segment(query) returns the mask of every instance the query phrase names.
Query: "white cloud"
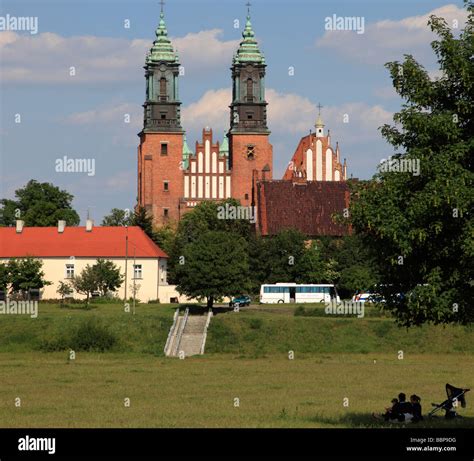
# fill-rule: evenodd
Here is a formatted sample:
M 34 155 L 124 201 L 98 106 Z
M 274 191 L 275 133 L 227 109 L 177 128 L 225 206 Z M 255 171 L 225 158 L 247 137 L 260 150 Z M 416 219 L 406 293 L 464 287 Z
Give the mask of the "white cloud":
M 388 61 L 402 59 L 404 53 L 410 53 L 417 57 L 433 56 L 429 44 L 436 37 L 427 25 L 429 18 L 432 14 L 445 18 L 451 27 L 456 27 L 455 21 L 457 21 L 457 30 L 462 29 L 467 17 L 466 10 L 453 4 L 448 4 L 422 15 L 409 17 L 397 21 L 385 20 L 366 25 L 365 34 L 357 34 L 351 31 L 326 31 L 324 35 L 316 41 L 316 46 L 335 51 L 346 57 L 369 64 L 382 64 Z
M 116 125 L 122 127 L 126 120 L 129 120 L 129 126 L 131 126 L 135 129 L 140 128 L 143 122 L 143 110 L 141 106 L 137 104 L 123 103 L 115 105 L 103 106 L 99 108 L 87 111 L 74 113 L 65 118 L 64 123 L 75 125 Z
M 338 138 L 348 142 L 356 143 L 370 139 L 380 139 L 378 127 L 392 121 L 392 113 L 386 110 L 381 105 L 370 105 L 359 102 L 353 102 L 340 105 L 328 106 L 323 109 L 323 117 L 327 128 L 331 129 Z M 268 124 L 273 136 L 294 137 L 295 148 L 300 136 L 306 135 L 310 129 L 314 130 L 314 125 L 317 114 L 317 106 L 307 98 L 293 93 L 281 93 L 273 89 L 267 89 L 266 96 L 268 103 Z M 230 89 L 209 90 L 197 101 L 185 107 L 182 112 L 183 124 L 184 129 L 196 132 L 209 125 L 217 134 L 229 128 L 229 106 L 231 99 Z M 344 123 L 344 117 L 347 113 L 349 119 L 348 123 Z
M 123 81 L 137 80 L 142 74 L 146 54 L 152 45 L 152 39 L 126 39 L 92 36 L 63 37 L 57 34 L 48 32 L 32 36 L 19 34 L 12 32 L 1 32 L 0 37 L 0 54 L 2 58 L 1 78 L 3 82 L 44 83 L 75 83 Z M 178 48 L 181 63 L 184 67 L 187 75 L 195 75 L 204 70 L 208 72 L 231 62 L 233 50 L 237 48 L 238 40 L 221 41 L 222 29 L 213 29 L 194 33 L 190 33 L 183 37 L 171 38 L 174 46 Z M 70 76 L 71 66 L 75 67 L 76 76 Z M 206 50 L 205 54 L 200 52 Z
M 322 115 L 327 129 L 331 129 L 334 140 L 339 139 L 344 145 L 352 145 L 382 138 L 377 128 L 386 123 L 392 123 L 392 114 L 380 105 L 370 105 L 360 102 L 351 102 L 339 105 L 325 106 Z M 315 104 L 307 98 L 293 93 L 282 93 L 272 89 L 267 89 L 266 96 L 268 103 L 268 124 L 272 134 L 271 138 L 278 142 L 282 141 L 296 147 L 300 137 L 305 136 L 314 125 L 318 110 Z M 217 140 L 229 129 L 229 105 L 231 101 L 231 92 L 230 87 L 207 91 L 200 99 L 182 108 L 182 126 L 188 133 L 188 143 L 191 148 L 195 140 L 199 140 L 201 131 L 205 127 L 211 127 Z M 123 103 L 69 115 L 66 119 L 66 123 L 96 126 L 108 126 L 114 129 L 114 139 L 117 144 L 131 145 L 137 142 L 133 130 L 140 130 L 142 122 L 141 106 Z M 131 113 L 133 124 L 129 125 L 133 131 L 123 129 L 123 113 Z M 344 121 L 345 115 L 348 122 Z

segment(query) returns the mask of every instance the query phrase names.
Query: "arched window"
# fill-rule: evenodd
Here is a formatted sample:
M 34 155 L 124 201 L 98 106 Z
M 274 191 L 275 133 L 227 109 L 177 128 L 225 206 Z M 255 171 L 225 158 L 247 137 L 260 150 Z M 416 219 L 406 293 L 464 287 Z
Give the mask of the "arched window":
M 167 92 L 166 83 L 166 79 L 165 77 L 161 77 L 160 80 L 160 96 L 162 97 L 166 97 Z
M 253 101 L 253 80 L 249 77 L 247 80 L 247 101 Z

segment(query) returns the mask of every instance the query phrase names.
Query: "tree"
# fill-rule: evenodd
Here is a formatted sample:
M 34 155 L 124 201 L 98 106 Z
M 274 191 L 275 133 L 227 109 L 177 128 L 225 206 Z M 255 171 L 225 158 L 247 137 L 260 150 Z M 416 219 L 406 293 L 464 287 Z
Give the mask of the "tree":
M 10 270 L 8 264 L 9 263 L 0 263 L 0 291 L 2 291 L 5 295 L 11 282 L 11 277 Z
M 86 304 L 88 307 L 90 297 L 92 293 L 98 290 L 98 283 L 96 271 L 94 271 L 93 266 L 87 265 L 80 274 L 76 276 L 72 279 L 72 286 L 78 293 L 86 296 Z
M 112 208 L 110 214 L 105 216 L 102 221 L 102 226 L 129 226 L 133 225 L 133 216 L 128 209 L 124 209 Z
M 203 234 L 210 231 L 221 231 L 233 235 L 237 238 L 242 237 L 248 242 L 251 238 L 251 224 L 249 220 L 241 219 L 220 219 L 219 207 L 232 206 L 236 207 L 240 206 L 240 202 L 234 199 L 228 199 L 222 202 L 210 201 L 205 201 L 200 203 L 191 211 L 185 214 L 178 225 L 175 238 L 168 237 L 166 250 L 170 257 L 168 263 L 168 278 L 171 283 L 177 283 L 176 278 L 176 270 L 183 255 L 183 251 L 188 244 L 194 242 Z M 157 238 L 162 239 L 162 235 Z
M 264 254 L 266 261 L 267 273 L 265 279 L 266 283 L 291 282 L 302 282 L 306 283 L 305 267 L 310 263 L 310 257 L 304 257 L 306 249 L 306 236 L 297 230 L 291 229 L 286 229 L 281 231 L 276 235 L 271 237 L 265 241 L 267 248 Z
M 221 231 L 207 231 L 202 234 L 184 248 L 182 264 L 178 264 L 176 268 L 177 283 L 177 289 L 180 293 L 190 297 L 207 297 L 207 308 L 212 308 L 214 302 L 217 298 L 227 296 L 231 297 L 246 291 L 249 285 L 249 270 L 247 249 L 245 240 L 230 233 Z
M 51 282 L 44 280 L 44 272 L 41 270 L 43 265 L 42 261 L 31 257 L 28 257 L 24 259 L 11 259 L 8 264 L 8 269 L 10 276 L 10 289 L 12 293 L 18 295 L 23 298 L 29 299 L 31 289 L 40 289 L 47 285 L 51 285 Z
M 98 290 L 101 294 L 101 296 L 106 296 L 108 292 L 113 292 L 117 290 L 121 285 L 123 281 L 124 277 L 120 272 L 120 268 L 115 265 L 112 261 L 101 259 L 99 258 L 96 264 L 92 268 L 96 281 Z
M 76 211 L 72 208 L 71 204 L 73 196 L 64 190 L 62 190 L 50 183 L 40 183 L 35 180 L 30 180 L 26 186 L 15 191 L 16 200 L 4 199 L 0 200 L 0 225 L 5 226 L 14 226 L 16 218 L 24 220 L 26 226 L 56 226 L 59 220 L 65 220 L 67 224 L 74 226 L 79 224 L 80 218 Z
M 137 207 L 132 218 L 132 226 L 138 226 L 152 239 L 154 238 L 153 223 L 152 216 L 148 214 L 147 210 L 143 207 Z
M 169 225 L 165 225 L 158 229 L 154 233 L 154 242 L 162 249 L 168 254 L 170 254 L 173 248 L 176 236 L 176 230 L 173 226 Z
M 63 307 L 65 298 L 73 293 L 73 289 L 71 285 L 69 283 L 60 281 L 58 285 L 58 287 L 56 291 L 61 297 L 61 304 Z
M 456 39 L 443 18 L 431 16 L 428 24 L 438 37 L 432 44 L 442 74 L 438 79 L 431 79 L 425 69 L 410 55 L 406 55 L 403 62 L 391 62 L 387 64 L 396 91 L 405 101 L 401 111 L 394 115 L 395 126 L 385 125 L 381 128 L 382 135 L 396 149 L 390 164 L 411 166 L 412 172 L 394 172 L 382 167 L 371 181 L 358 185 L 351 196 L 351 219 L 354 230 L 361 235 L 380 269 L 380 283 L 379 290 L 386 300 L 385 305 L 403 326 L 420 325 L 426 322 L 441 323 L 471 323 L 474 317 L 472 306 L 474 295 L 473 273 L 474 261 L 474 190 L 473 186 L 474 112 L 474 39 L 474 4 L 467 1 L 468 19 L 464 29 Z M 418 174 L 413 174 L 417 164 L 420 169 Z

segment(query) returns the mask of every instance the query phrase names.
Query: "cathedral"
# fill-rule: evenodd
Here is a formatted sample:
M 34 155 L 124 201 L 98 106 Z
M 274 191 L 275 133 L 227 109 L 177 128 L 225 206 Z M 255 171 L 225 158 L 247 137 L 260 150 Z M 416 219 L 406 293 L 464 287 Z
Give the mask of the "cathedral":
M 283 180 L 273 180 L 273 152 L 267 120 L 267 102 L 265 98 L 265 85 L 266 63 L 263 53 L 259 49 L 248 13 L 240 44 L 233 57 L 231 69 L 232 87 L 232 99 L 229 106 L 229 128 L 222 142 L 214 138 L 212 128 L 203 128 L 201 141 L 196 142 L 194 152 L 188 146 L 185 130 L 181 124 L 179 91 L 180 59 L 169 38 L 162 8 L 159 24 L 155 32 L 156 38 L 146 58 L 145 68 L 146 88 L 146 100 L 144 104 L 144 125 L 139 135 L 140 141 L 138 149 L 138 205 L 144 207 L 152 214 L 154 223 L 157 227 L 179 221 L 183 215 L 204 200 L 221 200 L 232 198 L 239 200 L 242 206 L 255 206 L 262 224 L 266 221 L 267 216 L 261 213 L 270 213 L 272 205 L 260 203 L 263 189 L 272 183 L 272 191 L 289 185 L 315 182 L 324 190 L 324 183 L 333 182 L 344 183 L 347 174 L 345 161 L 341 165 L 339 147 L 331 148 L 329 132 L 325 137 L 323 123 L 319 114 L 314 131 L 302 138 L 284 175 Z M 339 195 L 346 204 L 347 192 L 345 184 Z M 265 234 L 264 230 L 258 222 L 256 228 Z M 303 214 L 306 204 L 300 203 Z M 310 231 L 318 233 L 317 228 Z

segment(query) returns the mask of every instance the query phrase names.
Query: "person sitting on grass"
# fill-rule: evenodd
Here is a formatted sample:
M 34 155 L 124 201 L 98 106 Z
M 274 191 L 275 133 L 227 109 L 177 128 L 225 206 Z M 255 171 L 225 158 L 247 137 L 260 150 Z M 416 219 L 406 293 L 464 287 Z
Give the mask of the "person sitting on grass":
M 398 413 L 399 402 L 397 398 L 391 399 L 392 407 L 388 408 L 386 408 L 386 412 L 383 416 L 383 417 L 385 421 L 389 421 L 390 419 L 394 419 L 397 417 Z
M 421 403 L 421 398 L 415 394 L 414 394 L 410 396 L 410 400 L 412 407 L 412 411 L 413 415 L 412 422 L 415 423 L 420 421 L 423 420 Z
M 382 417 L 385 421 L 392 422 L 406 422 L 410 421 L 413 417 L 413 408 L 411 403 L 406 401 L 406 394 L 402 393 L 398 395 L 398 399 L 392 399 L 392 408 L 386 408 L 386 412 L 382 415 L 378 415 L 373 412 L 373 417 L 377 419 L 381 419 Z
M 382 414 L 378 414 L 374 413 L 372 414 L 375 419 L 379 419 L 383 418 L 386 422 L 392 419 L 397 419 L 398 413 L 398 407 L 399 403 L 397 398 L 393 398 L 391 401 L 392 406 L 390 407 L 386 407 L 385 409 L 385 413 L 381 415 Z

